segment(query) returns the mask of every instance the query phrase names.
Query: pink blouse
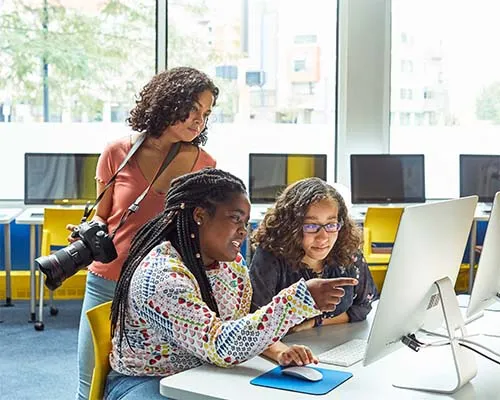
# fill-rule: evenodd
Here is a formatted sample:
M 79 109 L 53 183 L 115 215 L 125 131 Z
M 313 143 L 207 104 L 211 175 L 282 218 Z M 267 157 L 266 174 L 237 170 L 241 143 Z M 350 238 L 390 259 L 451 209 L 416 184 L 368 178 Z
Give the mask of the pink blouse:
M 117 281 L 119 277 L 121 268 L 128 254 L 128 250 L 135 234 L 145 223 L 164 210 L 165 195 L 151 188 L 140 204 L 137 212 L 129 216 L 124 224 L 117 232 L 113 241 L 117 251 L 118 257 L 110 263 L 105 264 L 95 261 L 88 267 L 89 271 L 99 276 L 109 280 Z M 116 228 L 124 211 L 129 207 L 146 188 L 149 184 L 133 156 L 115 179 L 112 189 L 112 207 L 107 221 L 110 234 Z M 106 184 L 110 179 L 132 147 L 130 135 L 108 144 L 101 154 L 97 166 L 96 179 Z M 210 155 L 200 148 L 197 159 L 191 171 L 196 171 L 206 167 L 216 167 L 216 162 Z

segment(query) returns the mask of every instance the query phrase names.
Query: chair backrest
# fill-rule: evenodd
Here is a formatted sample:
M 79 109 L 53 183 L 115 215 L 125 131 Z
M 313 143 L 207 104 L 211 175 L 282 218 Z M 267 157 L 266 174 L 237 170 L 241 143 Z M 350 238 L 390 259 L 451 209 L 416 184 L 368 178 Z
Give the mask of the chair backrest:
M 364 224 L 364 229 L 369 231 L 369 243 L 365 243 L 365 246 L 370 246 L 370 249 L 373 244 L 393 244 L 395 240 L 396 234 L 403 211 L 403 207 L 369 207 L 366 212 Z
M 399 224 L 403 211 L 403 207 L 368 207 L 365 217 L 364 226 L 371 230 L 372 238 L 373 241 L 388 242 L 394 242 Z
M 70 233 L 66 228 L 66 224 L 71 224 L 78 225 L 80 222 L 83 215 L 83 209 L 75 208 L 44 208 L 44 216 L 42 240 L 41 247 L 41 255 L 45 256 L 50 254 L 52 251 L 52 246 L 67 246 L 68 244 L 67 238 Z
M 107 375 L 110 370 L 109 355 L 112 346 L 111 339 L 111 323 L 110 319 L 111 307 L 111 300 L 91 309 L 86 312 L 89 323 L 93 341 L 94 349 L 94 356 L 95 364 L 91 382 L 90 395 L 90 400 L 98 400 L 103 398 L 103 396 Z

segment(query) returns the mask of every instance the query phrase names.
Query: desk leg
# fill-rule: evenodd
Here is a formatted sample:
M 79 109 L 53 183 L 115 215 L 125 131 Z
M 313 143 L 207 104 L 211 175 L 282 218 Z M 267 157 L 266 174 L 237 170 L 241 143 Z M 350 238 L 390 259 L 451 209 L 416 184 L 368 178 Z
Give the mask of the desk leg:
M 12 299 L 11 278 L 11 267 L 12 269 L 11 260 L 11 241 L 10 228 L 10 224 L 4 224 L 4 258 L 6 285 L 6 301 L 5 306 L 12 306 Z
M 35 266 L 34 261 L 36 257 L 36 225 L 30 225 L 30 318 L 29 322 L 35 322 L 36 318 L 35 316 L 36 300 L 36 270 Z
M 471 231 L 469 260 L 470 267 L 469 270 L 469 276 L 468 293 L 471 294 L 473 285 L 474 277 L 475 254 L 475 250 L 477 238 L 477 221 L 478 220 L 474 219 L 472 225 Z

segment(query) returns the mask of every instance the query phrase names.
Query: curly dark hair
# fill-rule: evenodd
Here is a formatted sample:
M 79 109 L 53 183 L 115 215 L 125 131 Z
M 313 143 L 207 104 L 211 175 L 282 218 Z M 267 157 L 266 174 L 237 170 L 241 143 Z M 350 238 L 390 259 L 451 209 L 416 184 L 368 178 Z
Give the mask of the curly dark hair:
M 310 205 L 329 198 L 338 204 L 338 219 L 344 223 L 339 233 L 336 243 L 326 258 L 327 263 L 334 261 L 341 265 L 352 265 L 352 257 L 360 248 L 362 237 L 360 229 L 349 216 L 345 202 L 341 195 L 330 185 L 318 178 L 307 178 L 298 181 L 287 187 L 278 197 L 274 206 L 269 209 L 259 227 L 252 235 L 252 242 L 253 246 L 259 246 L 277 256 L 282 256 L 294 268 L 301 268 L 302 260 L 305 255 L 302 244 L 303 236 L 303 222 Z
M 214 107 L 220 90 L 205 73 L 190 67 L 177 67 L 160 73 L 154 76 L 143 88 L 135 101 L 136 105 L 131 111 L 127 121 L 133 130 L 156 138 L 160 136 L 167 127 L 179 122 L 183 122 L 188 118 L 194 104 L 198 99 L 200 94 L 208 90 L 214 95 Z M 204 145 L 207 140 L 207 126 L 191 143 L 195 145 Z

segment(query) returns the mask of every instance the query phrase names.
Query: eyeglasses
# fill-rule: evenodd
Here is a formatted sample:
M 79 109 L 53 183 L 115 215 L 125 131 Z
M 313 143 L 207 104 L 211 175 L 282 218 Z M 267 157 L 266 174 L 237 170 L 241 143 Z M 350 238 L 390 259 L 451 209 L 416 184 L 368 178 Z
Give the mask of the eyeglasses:
M 334 233 L 338 232 L 342 228 L 343 224 L 341 221 L 337 222 L 325 224 L 303 224 L 303 232 L 306 233 L 318 233 L 322 227 L 328 233 Z

